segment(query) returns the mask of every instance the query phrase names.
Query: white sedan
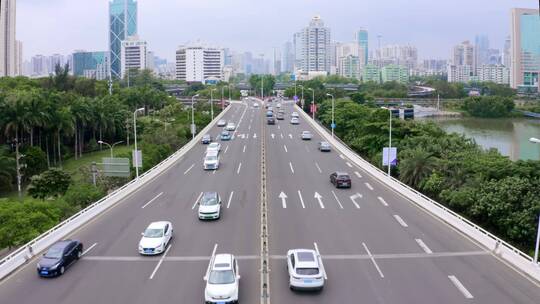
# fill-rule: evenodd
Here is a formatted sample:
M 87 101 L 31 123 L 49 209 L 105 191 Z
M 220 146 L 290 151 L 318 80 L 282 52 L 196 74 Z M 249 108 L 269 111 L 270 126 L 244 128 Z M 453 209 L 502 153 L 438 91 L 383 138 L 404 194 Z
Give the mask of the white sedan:
M 311 132 L 309 131 L 303 131 L 301 135 L 302 140 L 311 140 L 313 136 Z
M 219 153 L 221 150 L 221 144 L 217 142 L 214 142 L 209 144 L 206 150 L 206 154 L 214 152 Z
M 296 117 L 292 117 L 290 121 L 291 124 L 294 125 L 298 125 L 299 123 L 299 119 Z
M 287 266 L 289 277 L 289 285 L 290 289 L 311 289 L 322 290 L 325 282 L 325 272 L 320 255 L 316 251 L 309 249 L 292 249 L 287 252 Z
M 171 222 L 165 221 L 151 223 L 143 233 L 138 248 L 140 254 L 145 255 L 154 255 L 162 253 L 165 251 L 167 246 L 171 240 L 173 235 L 173 227 Z
M 224 120 L 219 120 L 217 124 L 218 127 L 223 127 L 228 123 Z
M 208 267 L 207 273 L 204 278 L 206 282 L 205 295 L 205 303 L 238 303 L 239 293 L 239 282 L 240 278 L 237 261 L 233 254 L 218 254 L 213 256 Z
M 229 122 L 225 128 L 225 130 L 230 131 L 234 131 L 236 128 L 235 124 L 233 122 Z

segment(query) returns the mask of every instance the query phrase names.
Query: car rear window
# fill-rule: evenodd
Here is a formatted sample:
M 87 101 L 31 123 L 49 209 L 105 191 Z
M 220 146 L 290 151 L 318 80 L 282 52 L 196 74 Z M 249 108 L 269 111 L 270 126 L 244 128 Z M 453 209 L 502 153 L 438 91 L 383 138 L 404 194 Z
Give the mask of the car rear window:
M 347 175 L 341 175 L 337 177 L 339 178 L 337 179 L 342 180 L 347 180 L 351 178 Z
M 297 268 L 296 271 L 298 275 L 315 275 L 319 274 L 319 269 L 317 268 Z
M 299 262 L 311 262 L 315 261 L 314 255 L 310 252 L 298 252 L 297 254 Z

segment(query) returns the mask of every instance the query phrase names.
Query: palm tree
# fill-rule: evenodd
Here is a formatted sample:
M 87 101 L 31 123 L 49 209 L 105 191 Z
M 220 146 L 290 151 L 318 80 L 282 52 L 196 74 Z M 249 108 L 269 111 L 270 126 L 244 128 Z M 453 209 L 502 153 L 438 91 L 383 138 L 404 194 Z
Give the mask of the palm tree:
M 404 153 L 403 158 L 399 165 L 400 180 L 406 183 L 417 189 L 420 184 L 425 178 L 429 177 L 436 167 L 437 163 L 437 159 L 430 153 L 420 148 L 416 148 L 418 149 L 410 150 Z
M 16 168 L 15 159 L 9 156 L 7 149 L 1 147 L 0 152 L 0 190 L 11 190 L 11 186 L 16 175 Z

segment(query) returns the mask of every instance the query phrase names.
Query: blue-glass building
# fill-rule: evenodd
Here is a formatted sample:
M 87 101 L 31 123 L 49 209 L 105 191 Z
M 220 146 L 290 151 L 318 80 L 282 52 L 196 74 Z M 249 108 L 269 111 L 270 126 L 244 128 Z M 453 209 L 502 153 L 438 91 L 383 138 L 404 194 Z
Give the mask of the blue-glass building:
M 109 3 L 109 41 L 111 72 L 113 78 L 120 78 L 121 74 L 121 42 L 130 36 L 137 35 L 137 2 L 134 0 L 111 0 Z
M 363 53 L 364 54 L 359 54 L 364 56 L 363 60 L 364 60 L 363 64 L 366 65 L 368 62 L 369 51 L 368 46 L 368 31 L 364 29 L 362 29 L 357 32 L 356 37 L 357 35 L 356 39 L 360 47 L 360 49 Z
M 511 79 L 512 87 L 533 92 L 538 92 L 540 85 L 540 18 L 538 10 L 530 9 L 521 9 L 517 8 L 512 10 L 512 48 Z
M 73 74 L 76 76 L 86 77 L 90 75 L 98 79 L 102 79 L 105 77 L 100 75 L 94 75 L 97 73 L 103 74 L 106 69 L 105 64 L 108 64 L 108 52 L 91 52 L 80 51 L 73 53 L 73 68 L 72 66 Z

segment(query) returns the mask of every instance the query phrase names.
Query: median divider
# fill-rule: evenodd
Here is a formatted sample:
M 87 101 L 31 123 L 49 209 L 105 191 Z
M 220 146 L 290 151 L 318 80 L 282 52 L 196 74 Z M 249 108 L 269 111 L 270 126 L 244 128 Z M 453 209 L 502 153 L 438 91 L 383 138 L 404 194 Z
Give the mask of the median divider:
M 356 153 L 337 137 L 333 138 L 327 129 L 314 120 L 297 105 L 295 105 L 298 111 L 307 122 L 327 141 L 337 150 L 362 169 L 380 182 L 423 209 L 433 216 L 445 222 L 454 228 L 483 246 L 489 250 L 492 254 L 513 267 L 515 270 L 540 283 L 540 265 L 534 263 L 533 258 L 520 250 L 462 216 L 407 185 L 396 179 L 387 175 L 387 173 L 365 160 Z
M 210 131 L 213 126 L 219 120 L 230 110 L 230 105 L 219 114 L 193 139 L 167 158 L 149 170 L 133 180 L 62 222 L 16 250 L 1 260 L 0 261 L 0 280 L 4 279 L 11 273 L 56 242 L 65 237 L 97 216 L 115 205 L 172 167 L 190 150 L 201 140 L 203 135 Z

